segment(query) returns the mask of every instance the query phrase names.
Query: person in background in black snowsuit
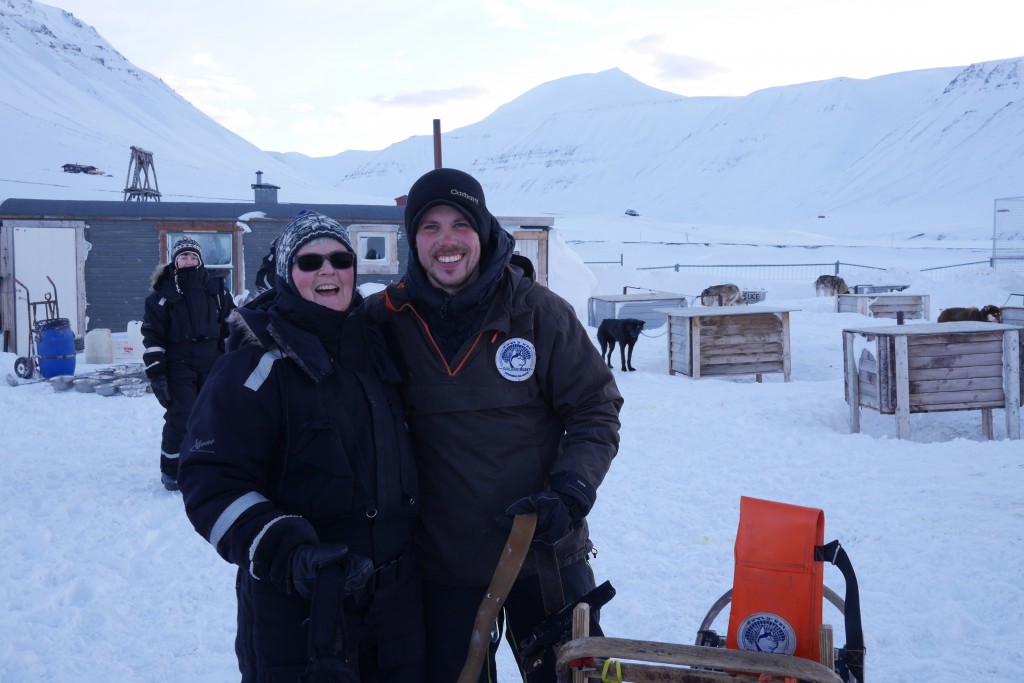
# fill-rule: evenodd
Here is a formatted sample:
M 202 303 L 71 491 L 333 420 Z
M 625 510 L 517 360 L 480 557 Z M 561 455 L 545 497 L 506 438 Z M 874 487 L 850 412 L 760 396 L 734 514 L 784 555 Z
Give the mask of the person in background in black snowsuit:
M 179 478 L 186 513 L 195 529 L 237 570 L 238 628 L 235 647 L 243 683 L 270 681 L 360 681 L 364 683 L 422 683 L 424 646 L 420 581 L 413 539 L 419 500 L 415 467 L 397 386 L 400 376 L 385 352 L 380 333 L 362 315 L 362 298 L 355 289 L 356 257 L 346 229 L 326 216 L 306 210 L 295 216 L 278 239 L 275 287 L 259 296 L 260 305 L 239 307 L 231 319 L 231 349 L 220 359 L 196 403 L 182 447 Z
M 498 618 L 512 647 L 518 647 L 547 616 L 595 588 L 595 579 L 587 559 L 592 550 L 586 518 L 619 445 L 619 412 L 623 401 L 610 371 L 570 304 L 534 281 L 532 263 L 514 253 L 515 240 L 488 210 L 480 183 L 462 171 L 444 168 L 425 173 L 410 189 L 404 217 L 411 252 L 404 280 L 368 300 L 367 311 L 379 320 L 406 373 L 403 399 L 420 473 L 421 525 L 417 535 L 423 563 L 429 682 L 455 683 L 465 662 L 476 615 L 504 550 L 513 516 L 537 513 L 534 541 Z M 555 682 L 554 649 L 546 648 L 542 666 L 525 674 L 528 662 L 520 662 L 524 682 Z M 494 654 L 501 639 L 493 639 L 480 682 L 496 681 Z M 600 635 L 597 610 L 591 616 L 591 634 Z M 489 640 L 484 632 L 473 644 Z
M 146 298 L 142 328 L 145 370 L 155 396 L 165 410 L 160 459 L 161 483 L 170 491 L 177 490 L 178 458 L 187 420 L 197 396 L 208 376 L 216 359 L 223 353 L 227 327 L 225 322 L 234 305 L 221 277 L 210 276 L 204 267 L 200 245 L 191 237 L 183 236 L 174 243 L 169 264 L 158 265 L 153 278 L 153 292 Z

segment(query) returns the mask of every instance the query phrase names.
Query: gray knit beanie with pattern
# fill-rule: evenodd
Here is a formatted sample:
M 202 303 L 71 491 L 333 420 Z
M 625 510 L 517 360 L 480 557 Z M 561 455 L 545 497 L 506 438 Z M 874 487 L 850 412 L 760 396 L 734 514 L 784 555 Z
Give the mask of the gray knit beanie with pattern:
M 278 237 L 275 252 L 277 282 L 294 286 L 291 276 L 292 259 L 303 245 L 320 238 L 329 238 L 339 241 L 351 252 L 355 254 L 347 229 L 334 220 L 317 212 L 310 210 L 303 210 L 296 214 Z

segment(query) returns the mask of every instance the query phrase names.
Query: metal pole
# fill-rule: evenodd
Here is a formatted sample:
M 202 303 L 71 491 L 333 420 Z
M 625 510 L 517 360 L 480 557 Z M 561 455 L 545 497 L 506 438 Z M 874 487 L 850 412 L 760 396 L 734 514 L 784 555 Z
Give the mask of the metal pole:
M 440 119 L 433 119 L 433 126 L 434 158 L 434 168 L 437 169 L 442 168 L 441 142 L 440 123 Z

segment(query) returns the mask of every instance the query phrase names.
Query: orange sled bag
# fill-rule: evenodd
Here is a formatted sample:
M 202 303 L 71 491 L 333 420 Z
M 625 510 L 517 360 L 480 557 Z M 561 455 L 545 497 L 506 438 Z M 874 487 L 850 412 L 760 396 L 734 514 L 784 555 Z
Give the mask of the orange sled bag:
M 822 622 L 823 588 L 823 562 L 815 560 L 815 548 L 824 545 L 824 514 L 821 510 L 741 496 L 739 525 L 735 547 L 735 565 L 732 600 L 726 646 L 734 649 L 791 655 L 819 662 L 819 632 Z

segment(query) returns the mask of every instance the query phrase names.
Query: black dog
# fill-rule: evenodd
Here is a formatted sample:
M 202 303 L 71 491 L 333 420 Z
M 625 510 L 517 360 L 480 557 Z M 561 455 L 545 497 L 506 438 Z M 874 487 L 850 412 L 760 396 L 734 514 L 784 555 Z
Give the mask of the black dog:
M 620 353 L 623 371 L 635 371 L 631 363 L 633 349 L 645 324 L 643 320 L 629 318 L 625 319 L 609 319 L 602 320 L 598 329 L 597 338 L 601 348 L 602 358 L 607 357 L 608 367 L 612 367 L 612 354 L 617 341 L 620 345 Z M 628 346 L 628 363 L 626 352 Z

